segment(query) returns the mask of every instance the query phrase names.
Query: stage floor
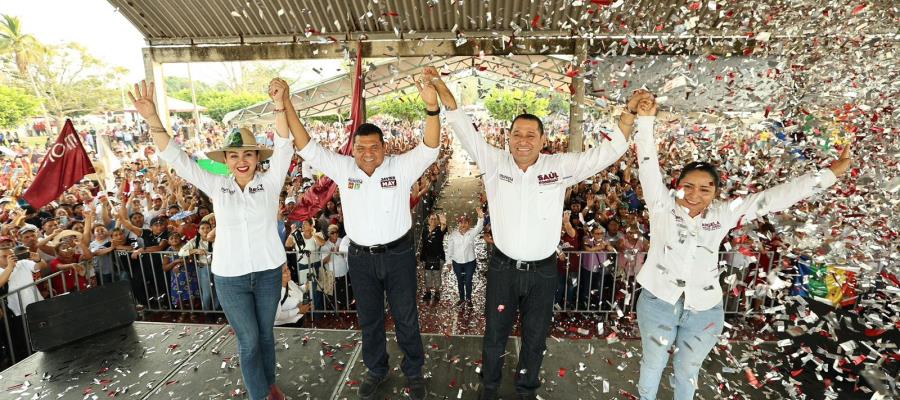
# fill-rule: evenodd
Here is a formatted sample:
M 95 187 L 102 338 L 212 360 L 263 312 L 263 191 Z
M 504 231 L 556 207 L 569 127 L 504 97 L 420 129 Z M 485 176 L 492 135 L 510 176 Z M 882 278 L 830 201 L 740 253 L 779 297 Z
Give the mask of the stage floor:
M 111 331 L 50 352 L 37 353 L 1 373 L 1 399 L 97 399 L 109 397 L 147 399 L 245 399 L 236 350 L 236 339 L 228 326 L 137 322 L 132 326 Z M 279 384 L 290 399 L 355 399 L 357 387 L 366 369 L 362 362 L 359 331 L 275 328 Z M 636 396 L 640 357 L 639 341 L 573 340 L 550 338 L 541 374 L 545 382 L 539 393 L 542 399 L 625 399 Z M 431 399 L 476 399 L 479 386 L 477 370 L 481 360 L 481 337 L 425 334 L 423 338 L 427 357 L 425 369 Z M 713 399 L 738 394 L 745 398 L 765 397 L 764 393 L 745 384 L 741 372 L 723 371 L 725 354 L 713 354 L 701 376 L 698 398 Z M 403 390 L 405 381 L 398 369 L 402 356 L 392 335 L 388 333 L 392 372 L 391 377 L 381 388 L 378 399 L 408 399 Z M 514 399 L 513 378 L 520 342 L 518 337 L 509 340 L 501 399 Z M 665 376 L 660 389 L 660 398 L 672 398 L 671 389 Z

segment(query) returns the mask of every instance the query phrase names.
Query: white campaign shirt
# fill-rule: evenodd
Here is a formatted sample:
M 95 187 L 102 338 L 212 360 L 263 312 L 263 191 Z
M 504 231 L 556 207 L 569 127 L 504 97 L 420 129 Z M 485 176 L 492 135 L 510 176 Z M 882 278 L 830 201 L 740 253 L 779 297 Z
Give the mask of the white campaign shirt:
M 279 206 L 279 195 L 283 187 L 292 156 L 293 143 L 291 138 L 275 137 L 274 153 L 269 160 L 269 169 L 266 173 L 258 172 L 242 191 L 232 176 L 215 175 L 202 169 L 194 162 L 172 140 L 160 157 L 174 167 L 177 174 L 204 192 L 212 201 L 217 223 L 216 238 L 213 248 L 211 270 L 215 275 L 232 277 L 277 268 L 286 262 L 286 255 L 278 234 L 276 216 Z
M 304 287 L 292 281 L 288 281 L 288 288 L 281 287 L 281 295 L 276 313 L 274 325 L 278 326 L 286 324 L 295 323 L 304 316 L 299 312 L 299 306 L 305 292 Z M 287 298 L 284 297 L 287 292 Z
M 459 264 L 470 262 L 476 260 L 475 249 L 475 240 L 477 236 L 481 231 L 483 227 L 484 218 L 479 218 L 475 226 L 463 233 L 456 229 L 449 234 L 448 238 L 446 254 L 448 259 Z
M 619 130 L 615 128 L 610 142 L 584 152 L 547 155 L 541 154 L 536 162 L 524 172 L 517 167 L 510 152 L 490 146 L 476 130 L 467 114 L 458 109 L 446 113 L 448 122 L 453 129 L 461 144 L 474 159 L 482 172 L 488 200 L 493 238 L 498 249 L 511 258 L 522 261 L 534 261 L 547 258 L 556 251 L 562 225 L 562 212 L 566 188 L 580 182 L 604 169 L 622 156 L 628 147 L 627 141 Z
M 301 157 L 334 181 L 338 186 L 343 207 L 345 229 L 348 237 L 355 243 L 365 246 L 370 246 L 392 242 L 407 233 L 411 227 L 410 196 L 411 186 L 436 159 L 439 153 L 439 147 L 432 148 L 422 143 L 404 154 L 385 157 L 383 163 L 369 176 L 359 168 L 352 157 L 338 154 L 322 147 L 315 140 L 311 140 L 299 153 Z
M 21 316 L 26 307 L 30 304 L 43 300 L 42 296 L 34 285 L 33 274 L 38 271 L 35 262 L 31 260 L 19 260 L 16 264 L 9 278 L 8 285 L 8 308 L 17 316 Z M 15 292 L 16 290 L 28 286 L 32 287 Z M 5 272 L 5 267 L 0 267 L 0 273 Z
M 348 273 L 349 269 L 346 254 L 349 242 L 346 238 L 339 238 L 337 244 L 329 240 L 321 247 L 323 261 L 326 256 L 330 256 L 329 261 L 324 264 L 327 270 L 333 271 L 336 278 L 344 277 Z
M 718 254 L 719 246 L 729 231 L 739 223 L 746 223 L 762 215 L 783 210 L 798 202 L 823 190 L 836 182 L 836 176 L 828 169 L 807 174 L 759 193 L 726 201 L 716 200 L 702 213 L 691 219 L 686 209 L 676 204 L 674 194 L 663 182 L 653 135 L 654 117 L 638 117 L 636 121 L 637 132 L 635 138 L 639 163 L 639 176 L 650 217 L 650 250 L 643 266 L 637 276 L 637 281 L 657 297 L 673 305 L 684 294 L 684 308 L 700 311 L 710 309 L 722 301 L 723 294 L 719 282 L 720 270 Z

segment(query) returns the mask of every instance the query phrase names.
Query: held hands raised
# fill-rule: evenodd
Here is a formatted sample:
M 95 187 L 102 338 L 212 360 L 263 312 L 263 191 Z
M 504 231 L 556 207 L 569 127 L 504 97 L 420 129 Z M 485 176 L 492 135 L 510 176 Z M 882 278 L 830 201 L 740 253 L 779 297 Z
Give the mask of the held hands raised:
M 279 78 L 275 78 L 270 81 L 268 89 L 268 95 L 272 100 L 275 106 L 275 108 L 279 110 L 284 109 L 285 100 L 289 95 L 289 86 L 285 80 Z
M 420 96 L 425 103 L 428 110 L 438 110 L 438 96 L 437 89 L 435 86 L 435 77 L 438 73 L 434 67 L 426 67 L 423 71 L 422 75 L 416 81 L 416 86 L 419 90 Z

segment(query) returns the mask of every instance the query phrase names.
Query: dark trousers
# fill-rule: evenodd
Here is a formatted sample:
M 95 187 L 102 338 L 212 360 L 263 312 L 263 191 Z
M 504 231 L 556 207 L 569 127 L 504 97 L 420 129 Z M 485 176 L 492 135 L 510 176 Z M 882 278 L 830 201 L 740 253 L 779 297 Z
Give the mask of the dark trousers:
M 470 301 L 471 299 L 473 284 L 473 277 L 476 266 L 476 261 L 474 260 L 467 263 L 459 263 L 453 262 L 453 270 L 456 275 L 460 300 Z
M 499 250 L 495 249 L 490 261 L 487 275 L 486 314 L 486 330 L 483 342 L 483 384 L 485 388 L 497 390 L 500 385 L 506 345 L 518 312 L 521 312 L 521 335 L 523 343 L 520 353 L 515 384 L 517 392 L 521 394 L 533 394 L 540 386 L 539 373 L 553 316 L 553 306 L 558 277 L 555 257 L 550 257 L 540 262 L 538 267 L 530 271 L 521 271 L 517 269 L 515 263 L 502 256 L 498 256 Z
M 384 324 L 384 312 L 385 292 L 394 319 L 397 342 L 405 357 L 401 364 L 401 369 L 406 377 L 421 377 L 424 363 L 424 351 L 421 338 L 416 300 L 417 282 L 416 261 L 412 238 L 409 236 L 395 247 L 376 254 L 372 254 L 353 245 L 349 247 L 348 256 L 350 279 L 354 287 L 353 292 L 357 302 L 357 312 L 363 340 L 362 350 L 364 363 L 373 377 L 385 377 L 389 371 Z

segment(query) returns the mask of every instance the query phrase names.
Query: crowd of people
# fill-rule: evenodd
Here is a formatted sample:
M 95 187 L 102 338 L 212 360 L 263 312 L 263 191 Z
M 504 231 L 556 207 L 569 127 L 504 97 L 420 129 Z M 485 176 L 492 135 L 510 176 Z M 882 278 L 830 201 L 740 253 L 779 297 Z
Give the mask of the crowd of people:
M 0 276 L 3 293 L 15 292 L 3 313 L 15 338 L 22 329 L 21 312 L 29 302 L 118 280 L 130 280 L 137 302 L 146 308 L 212 311 L 223 308 L 213 286 L 212 264 L 218 211 L 206 191 L 182 171 L 177 174 L 159 148 L 148 141 L 151 128 L 82 132 L 83 143 L 95 153 L 98 141 L 106 141 L 122 164 L 112 185 L 95 177 L 71 188 L 55 201 L 39 209 L 16 207 L 15 199 L 30 185 L 43 154 L 12 145 L 20 157 L 3 157 L 5 189 L 0 231 L 0 258 L 5 266 Z M 661 181 L 676 189 L 690 172 L 707 170 L 682 162 L 710 152 L 706 159 L 720 167 L 715 175 L 716 198 L 727 199 L 752 193 L 815 163 L 802 135 L 784 136 L 771 128 L 757 134 L 737 136 L 722 130 L 694 135 L 665 135 L 659 142 L 643 142 L 643 150 L 626 152 L 599 172 L 578 170 L 578 179 L 562 189 L 560 236 L 551 260 L 555 267 L 552 288 L 541 288 L 552 294 L 557 308 L 569 311 L 613 310 L 628 302 L 652 253 L 653 205 L 644 192 L 647 186 L 638 167 L 640 151 L 657 153 Z M 308 163 L 298 153 L 289 156 L 288 172 L 278 196 L 276 226 L 281 249 L 287 264 L 278 274 L 281 290 L 275 323 L 294 324 L 306 313 L 347 310 L 358 305 L 352 280 L 351 245 L 373 254 L 386 242 L 352 240 L 345 223 L 345 204 L 339 191 L 318 213 L 301 222 L 288 219 L 314 181 L 324 175 L 342 174 L 318 159 Z M 863 260 L 852 248 L 864 239 L 848 231 L 853 217 L 831 216 L 828 226 L 810 226 L 812 219 L 829 214 L 829 202 L 812 199 L 786 215 L 740 220 L 724 241 L 706 244 L 719 265 L 727 265 L 738 278 L 727 280 L 725 295 L 743 299 L 764 298 L 773 287 L 776 272 L 793 268 L 798 256 L 816 257 L 815 249 L 829 244 L 836 255 Z M 486 215 L 470 230 L 471 221 L 459 220 L 460 232 L 448 232 L 446 216 L 431 213 L 451 154 L 450 133 L 443 129 L 434 162 L 410 180 L 409 209 L 417 209 L 426 299 L 438 296 L 433 272 L 450 260 L 459 281 L 460 303 L 470 305 L 474 261 L 467 245 L 457 248 L 453 239 L 469 243 L 483 229 L 484 240 L 496 250 L 497 235 L 509 237 L 498 225 L 511 223 L 497 212 L 503 207 L 490 191 L 482 195 Z M 400 156 L 416 149 L 426 131 L 425 121 L 409 122 L 376 117 L 370 121 L 382 129 L 385 153 Z M 227 144 L 229 136 L 244 133 L 211 126 L 193 137 L 176 128 L 172 140 L 194 161 Z M 514 135 L 519 134 L 504 121 L 476 120 L 476 126 L 487 144 L 515 153 Z M 302 128 L 324 150 L 334 152 L 343 144 L 342 125 L 313 122 Z M 545 259 L 532 258 L 526 250 L 489 261 L 496 264 L 535 264 L 531 268 L 543 268 Z M 563 134 L 540 145 L 541 153 L 563 155 L 567 140 Z M 278 146 L 277 129 L 249 134 L 258 143 Z M 488 318 L 490 326 L 509 324 L 501 302 L 498 314 Z M 536 371 L 518 389 L 533 393 L 538 376 Z M 489 384 L 498 383 L 501 364 L 490 364 Z M 661 122 L 657 130 L 674 132 L 693 128 Z M 489 288 L 488 314 L 503 295 Z M 536 177 L 541 182 L 555 183 L 563 179 L 554 172 Z M 785 226 L 805 225 L 796 235 L 783 236 Z M 540 335 L 535 335 L 527 352 L 540 352 Z M 839 193 L 866 195 L 852 185 L 838 189 Z M 884 235 L 874 240 L 889 243 L 893 237 L 884 220 Z M 50 274 L 54 277 L 26 291 L 19 290 Z M 26 348 L 19 335 L 13 349 L 18 356 Z M 775 155 L 791 161 L 780 166 L 768 162 Z M 494 156 L 481 148 L 479 166 Z M 371 372 L 381 367 L 378 360 L 366 360 Z M 652 377 L 640 389 L 656 392 Z M 368 383 L 377 387 L 384 375 L 375 374 Z M 604 146 L 605 133 L 597 133 L 596 148 Z M 417 379 L 414 366 L 404 366 L 409 377 Z M 409 344 L 407 357 L 415 357 L 415 344 Z M 364 301 L 370 309 L 374 299 L 370 292 Z M 533 366 L 541 358 L 528 354 Z M 397 184 L 382 180 L 381 188 Z M 263 159 L 261 173 L 270 168 Z M 500 173 L 499 180 L 513 179 Z

